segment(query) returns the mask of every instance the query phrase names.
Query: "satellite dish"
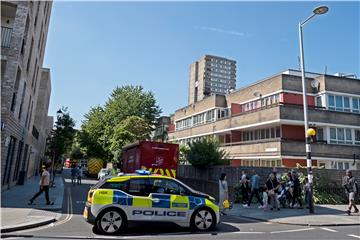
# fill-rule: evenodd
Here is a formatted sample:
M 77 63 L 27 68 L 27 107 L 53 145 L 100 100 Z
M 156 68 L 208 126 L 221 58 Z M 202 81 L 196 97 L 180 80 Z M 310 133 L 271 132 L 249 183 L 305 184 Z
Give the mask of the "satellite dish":
M 317 90 L 319 89 L 320 82 L 318 81 L 320 80 L 315 79 L 311 81 L 311 87 Z

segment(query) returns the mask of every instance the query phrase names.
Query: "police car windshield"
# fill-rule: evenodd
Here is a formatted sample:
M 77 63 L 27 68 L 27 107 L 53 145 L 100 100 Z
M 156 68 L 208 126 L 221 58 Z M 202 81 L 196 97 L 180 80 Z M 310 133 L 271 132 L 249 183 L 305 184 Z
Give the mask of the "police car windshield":
M 104 178 L 102 179 L 95 184 L 95 185 L 90 188 L 92 189 L 97 189 L 104 184 L 107 180 L 107 178 Z

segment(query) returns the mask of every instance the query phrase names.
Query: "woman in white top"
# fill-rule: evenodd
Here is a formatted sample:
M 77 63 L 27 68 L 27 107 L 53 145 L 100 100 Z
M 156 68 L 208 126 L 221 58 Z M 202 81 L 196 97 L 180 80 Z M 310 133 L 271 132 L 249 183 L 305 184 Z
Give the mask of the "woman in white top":
M 226 179 L 226 174 L 224 173 L 222 173 L 220 178 L 219 181 L 219 204 L 220 212 L 224 215 L 225 215 L 223 203 L 226 200 L 228 200 L 228 185 Z

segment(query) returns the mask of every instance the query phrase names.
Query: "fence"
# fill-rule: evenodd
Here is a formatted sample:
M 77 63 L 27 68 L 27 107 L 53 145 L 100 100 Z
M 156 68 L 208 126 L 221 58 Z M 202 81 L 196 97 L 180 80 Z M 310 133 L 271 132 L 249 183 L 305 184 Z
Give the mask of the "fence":
M 219 193 L 218 181 L 221 174 L 226 172 L 230 198 L 232 198 L 234 193 L 234 187 L 238 184 L 241 177 L 241 171 L 245 170 L 248 176 L 252 176 L 251 171 L 255 168 L 260 178 L 260 184 L 264 184 L 272 170 L 272 168 L 264 167 L 242 167 L 220 166 L 216 166 L 205 169 L 198 169 L 190 165 L 179 165 L 178 170 L 177 177 L 186 184 L 195 189 L 211 195 L 217 198 Z M 314 176 L 320 179 L 329 179 L 329 187 L 323 188 L 320 190 L 329 193 L 344 193 L 344 189 L 342 187 L 342 181 L 346 171 L 341 170 L 319 169 L 313 169 Z M 277 168 L 278 173 L 282 174 L 290 171 L 293 169 L 287 168 Z M 360 181 L 360 170 L 353 170 L 353 175 Z M 306 174 L 306 169 L 297 169 L 297 171 Z

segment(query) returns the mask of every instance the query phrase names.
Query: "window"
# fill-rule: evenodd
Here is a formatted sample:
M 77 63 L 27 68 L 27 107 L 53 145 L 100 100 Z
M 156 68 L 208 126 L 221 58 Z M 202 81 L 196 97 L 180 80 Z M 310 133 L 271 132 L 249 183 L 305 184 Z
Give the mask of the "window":
M 328 97 L 328 101 L 329 107 L 328 105 L 329 110 L 335 110 L 335 100 L 334 96 L 330 95 Z
M 281 132 L 280 127 L 279 125 L 277 128 L 276 126 L 276 137 L 279 138 L 281 137 L 281 133 L 280 130 Z
M 360 145 L 360 130 L 355 130 L 355 144 Z
M 335 97 L 335 101 L 336 105 L 335 103 L 336 108 L 334 108 L 338 111 L 341 111 L 343 108 L 343 101 L 342 96 L 337 96 Z
M 337 143 L 336 132 L 336 128 L 330 128 L 330 143 Z
M 130 181 L 128 193 L 132 195 L 139 196 L 148 196 L 150 193 L 150 188 L 149 183 L 147 178 L 140 178 L 138 179 L 131 179 Z
M 178 183 L 172 180 L 164 179 L 156 178 L 158 179 L 150 179 L 151 191 L 152 193 L 156 193 L 171 194 L 179 195 L 183 194 L 187 192 L 185 188 L 183 187 Z
M 15 109 L 17 96 L 19 88 L 19 84 L 21 77 L 21 71 L 19 67 L 18 68 L 17 74 L 16 76 L 16 80 L 13 93 L 11 105 L 11 108 L 10 108 L 13 113 Z
M 338 143 L 344 143 L 345 138 L 344 133 L 344 129 L 342 128 L 337 128 L 337 135 Z
M 317 131 L 316 137 L 317 141 L 323 141 L 324 139 L 324 129 L 322 128 L 318 128 Z
M 127 192 L 129 184 L 129 182 L 127 181 L 123 182 L 107 182 L 103 184 L 100 188 L 103 189 L 115 189 L 120 190 L 126 192 Z
M 360 100 L 359 98 L 352 98 L 352 111 L 356 113 L 359 113 L 360 111 L 360 106 L 359 108 L 360 102 L 359 104 Z
M 321 107 L 322 105 L 322 101 L 321 96 L 317 96 L 316 99 L 316 106 Z
M 22 109 L 24 102 L 26 87 L 26 82 L 24 82 L 24 85 L 21 99 L 19 111 L 18 118 L 20 121 L 22 114 Z
M 328 108 L 329 110 L 333 110 L 347 112 L 351 112 L 359 113 L 360 111 L 360 105 L 359 98 L 344 96 L 337 95 L 337 96 L 332 95 L 328 95 Z
M 349 97 L 343 97 L 344 109 L 344 111 L 349 112 L 350 112 L 350 101 Z
M 352 129 L 344 128 L 330 128 L 330 143 L 339 144 L 353 144 L 352 135 Z M 355 137 L 356 139 L 356 136 Z

